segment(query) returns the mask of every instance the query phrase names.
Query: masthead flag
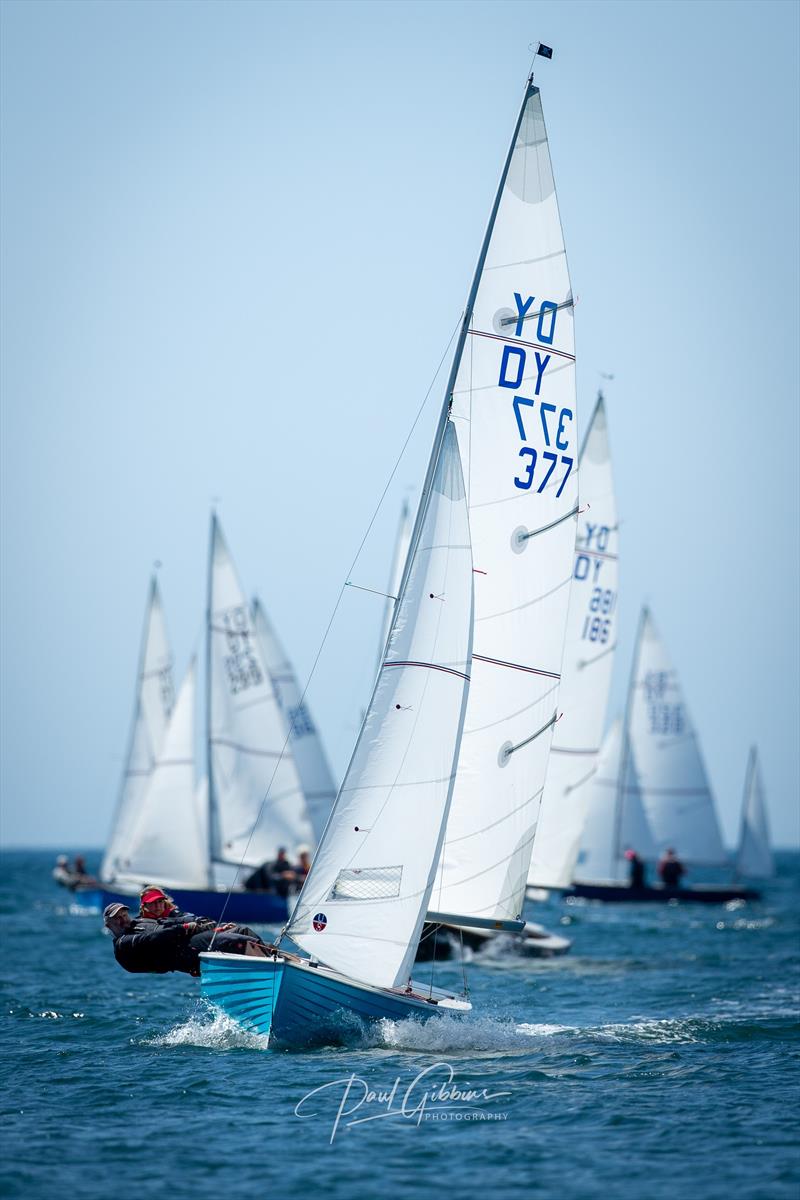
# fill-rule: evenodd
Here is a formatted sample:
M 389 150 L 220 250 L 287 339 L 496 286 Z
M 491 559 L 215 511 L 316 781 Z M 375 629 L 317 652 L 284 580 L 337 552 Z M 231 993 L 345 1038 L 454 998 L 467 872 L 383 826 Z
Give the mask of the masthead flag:
M 552 48 L 542 43 L 539 43 L 536 54 L 546 58 L 547 59 L 552 59 L 553 53 Z

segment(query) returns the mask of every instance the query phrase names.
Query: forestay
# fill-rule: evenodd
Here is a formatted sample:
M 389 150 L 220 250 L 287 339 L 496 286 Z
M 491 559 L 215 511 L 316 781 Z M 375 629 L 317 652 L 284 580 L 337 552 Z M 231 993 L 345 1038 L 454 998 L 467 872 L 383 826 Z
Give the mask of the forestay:
M 740 837 L 737 859 L 737 873 L 742 876 L 756 878 L 768 878 L 774 875 L 774 865 L 770 842 L 768 821 L 759 761 L 756 748 L 752 747 L 749 755 L 745 781 Z
M 727 861 L 710 788 L 696 735 L 679 682 L 649 611 L 645 609 L 642 615 L 632 671 L 628 703 L 628 755 L 623 747 L 624 774 L 623 790 L 626 797 L 630 788 L 637 785 L 659 854 L 671 846 L 683 862 L 696 865 L 725 865 Z M 632 782 L 628 777 L 630 756 L 635 764 L 636 780 Z
M 336 788 L 318 730 L 313 720 L 307 701 L 303 696 L 293 667 L 260 601 L 256 598 L 253 602 L 253 620 L 269 676 L 283 716 L 291 750 L 299 777 L 306 809 L 313 831 L 315 845 L 319 841 L 336 795 Z
M 211 858 L 254 867 L 274 857 L 280 845 L 292 851 L 298 843 L 312 842 L 314 837 L 278 700 L 268 674 L 247 601 L 216 517 L 212 516 L 208 616 L 208 765 L 211 830 Z
M 657 853 L 636 785 L 635 766 L 631 760 L 628 770 L 629 787 L 623 795 L 620 785 L 623 722 L 618 717 L 612 724 L 604 740 L 598 757 L 596 770 L 586 788 L 586 815 L 574 877 L 577 882 L 626 882 L 628 873 L 624 855 L 627 850 L 635 851 L 641 858 L 653 860 Z
M 472 562 L 463 478 L 455 434 L 449 422 L 444 430 L 430 488 L 424 496 L 406 576 L 393 617 L 386 653 L 362 728 L 329 823 L 287 930 L 289 936 L 311 955 L 356 980 L 390 988 L 408 982 L 432 885 L 451 793 L 468 689 L 473 607 Z
M 155 765 L 131 829 L 124 875 L 142 882 L 154 880 L 173 887 L 202 888 L 210 885 L 207 845 L 204 822 L 199 819 L 195 781 L 194 742 L 194 714 L 196 699 L 196 668 L 193 660 L 182 685 Z
M 451 375 L 452 410 L 465 470 L 475 571 L 475 621 L 472 682 L 442 863 L 432 902 L 434 910 L 486 919 L 513 920 L 520 916 L 557 706 L 576 529 L 576 398 L 572 296 L 539 90 L 529 82 L 479 260 Z
M 173 666 L 160 592 L 154 576 L 151 581 L 141 645 L 133 721 L 124 773 L 112 830 L 101 867 L 101 879 L 111 883 L 123 869 L 128 852 L 131 828 L 160 750 L 174 701 L 172 670 Z
M 581 448 L 579 483 L 580 506 L 559 703 L 563 716 L 555 728 L 528 881 L 533 886 L 566 888 L 572 880 L 598 760 L 617 641 L 618 558 L 618 529 L 605 406 L 601 393 L 598 399 Z

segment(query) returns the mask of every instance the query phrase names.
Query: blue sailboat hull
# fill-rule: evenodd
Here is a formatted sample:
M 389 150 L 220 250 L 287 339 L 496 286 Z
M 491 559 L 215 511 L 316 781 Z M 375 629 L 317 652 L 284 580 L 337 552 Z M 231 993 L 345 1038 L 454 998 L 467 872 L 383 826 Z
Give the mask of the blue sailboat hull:
M 273 1016 L 280 992 L 285 964 L 282 959 L 268 960 L 228 954 L 212 953 L 201 955 L 201 989 L 203 996 L 248 1030 L 267 1036 L 272 1030 Z
M 424 1021 L 441 1014 L 469 1008 L 440 993 L 443 1003 L 436 1003 L 417 995 L 406 995 L 352 981 L 322 966 L 312 966 L 305 960 L 279 960 L 242 959 L 242 966 L 231 962 L 234 956 L 211 953 L 201 955 L 201 985 L 204 996 L 248 1028 L 271 1036 L 271 1040 L 285 1046 L 302 1047 L 347 1043 L 378 1021 L 414 1019 Z
M 264 893 L 245 891 L 226 891 L 207 889 L 187 889 L 166 887 L 180 910 L 215 919 L 223 919 L 239 924 L 261 924 L 278 925 L 286 922 L 288 914 L 287 901 L 273 893 Z M 138 890 L 128 892 L 111 888 L 103 887 L 73 891 L 71 899 L 76 905 L 101 912 L 111 902 L 120 902 L 129 905 L 133 911 L 138 911 Z

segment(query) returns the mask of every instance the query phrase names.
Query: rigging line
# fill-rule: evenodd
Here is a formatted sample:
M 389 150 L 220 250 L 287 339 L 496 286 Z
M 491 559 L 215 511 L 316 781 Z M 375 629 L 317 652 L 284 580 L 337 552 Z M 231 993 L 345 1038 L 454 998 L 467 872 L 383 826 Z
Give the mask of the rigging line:
M 392 600 L 397 601 L 398 597 L 394 595 L 352 583 L 351 581 L 347 581 L 344 586 L 378 595 Z
M 580 511 L 579 505 L 577 503 L 572 510 L 546 525 L 536 530 L 530 531 L 524 534 L 519 534 L 517 540 L 521 542 L 528 540 L 540 534 L 548 531 L 574 516 L 578 515 Z
M 408 445 L 419 421 L 438 377 L 440 371 L 463 320 L 464 312 L 459 317 L 422 401 L 420 405 L 372 514 L 341 587 L 312 664 L 311 670 L 300 697 L 299 705 L 303 703 L 329 635 L 346 589 L 348 578 L 353 572 Z M 261 817 L 271 786 L 290 740 L 291 730 L 287 734 L 280 755 L 261 802 L 239 865 L 234 881 L 229 888 L 220 917 L 221 922 L 230 900 L 234 886 L 244 865 L 252 839 Z M 284 934 L 282 928 L 278 943 Z M 213 940 L 209 948 L 213 949 Z

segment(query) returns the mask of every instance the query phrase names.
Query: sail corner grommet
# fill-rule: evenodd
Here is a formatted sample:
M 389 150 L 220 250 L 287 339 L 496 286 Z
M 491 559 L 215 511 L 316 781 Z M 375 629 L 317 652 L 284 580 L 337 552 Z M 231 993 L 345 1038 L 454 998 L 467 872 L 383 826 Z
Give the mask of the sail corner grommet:
M 510 741 L 506 741 L 499 749 L 497 758 L 498 764 L 501 768 L 507 766 L 514 749 L 513 745 Z

